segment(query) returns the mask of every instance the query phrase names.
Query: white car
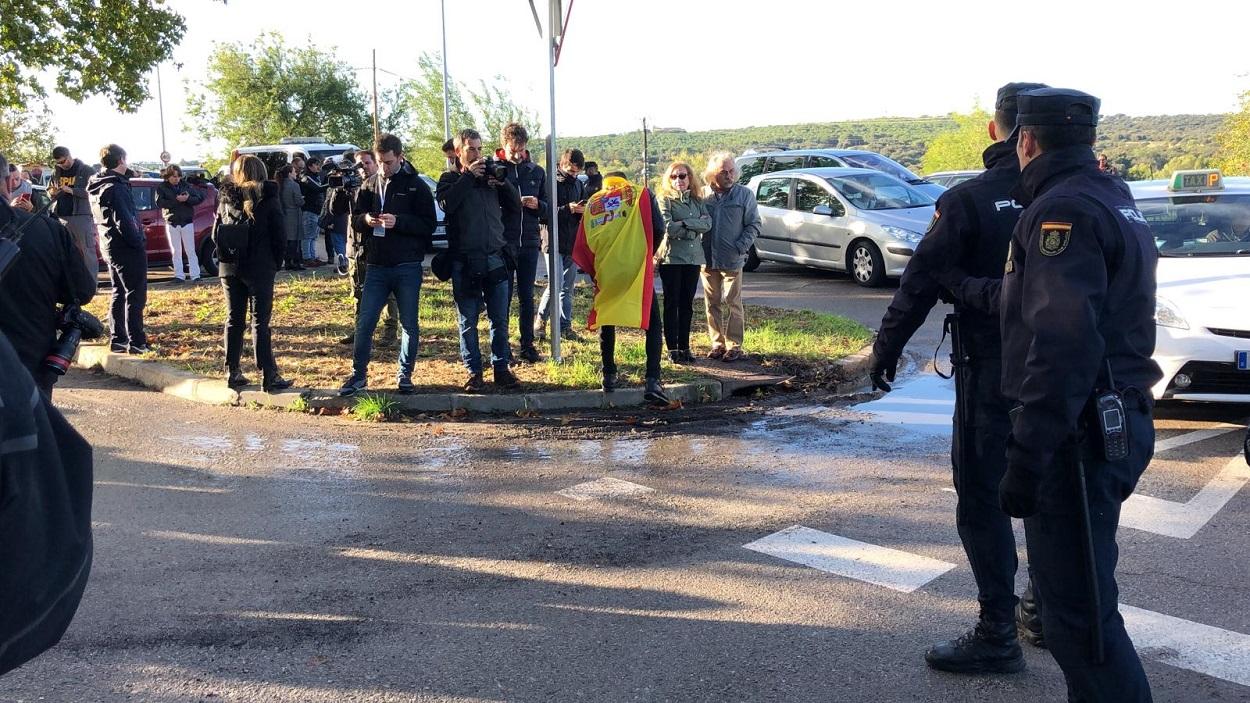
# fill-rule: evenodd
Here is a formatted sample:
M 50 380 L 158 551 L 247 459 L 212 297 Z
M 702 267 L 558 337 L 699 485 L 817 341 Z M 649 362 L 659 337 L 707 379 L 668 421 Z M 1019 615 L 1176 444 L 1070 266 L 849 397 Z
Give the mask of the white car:
M 1152 389 L 1155 399 L 1250 403 L 1250 178 L 1223 178 L 1217 170 L 1176 172 L 1171 180 L 1134 182 L 1129 184 L 1140 210 L 1149 222 L 1159 250 L 1156 320 L 1158 334 L 1154 358 L 1163 370 L 1163 379 Z

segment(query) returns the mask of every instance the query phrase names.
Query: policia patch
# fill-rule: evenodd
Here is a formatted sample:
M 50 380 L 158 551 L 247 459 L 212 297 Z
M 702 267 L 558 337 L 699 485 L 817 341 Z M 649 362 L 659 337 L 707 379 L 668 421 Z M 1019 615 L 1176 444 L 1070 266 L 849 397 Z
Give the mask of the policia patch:
M 1070 242 L 1072 223 L 1054 222 L 1042 222 L 1041 227 L 1041 234 L 1039 240 L 1039 250 L 1042 255 L 1054 257 L 1065 251 Z

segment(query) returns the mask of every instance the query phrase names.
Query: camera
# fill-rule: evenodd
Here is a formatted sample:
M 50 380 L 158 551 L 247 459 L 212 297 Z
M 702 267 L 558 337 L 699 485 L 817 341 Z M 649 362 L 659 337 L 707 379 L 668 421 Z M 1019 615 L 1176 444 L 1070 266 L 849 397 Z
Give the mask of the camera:
M 93 340 L 103 335 L 104 327 L 100 320 L 77 305 L 70 305 L 62 307 L 57 326 L 59 333 L 56 341 L 44 361 L 44 367 L 58 375 L 64 375 L 68 370 L 82 340 Z
M 484 180 L 488 180 L 493 179 L 501 182 L 507 179 L 508 168 L 507 164 L 492 157 L 487 157 L 484 161 L 484 171 L 481 177 Z

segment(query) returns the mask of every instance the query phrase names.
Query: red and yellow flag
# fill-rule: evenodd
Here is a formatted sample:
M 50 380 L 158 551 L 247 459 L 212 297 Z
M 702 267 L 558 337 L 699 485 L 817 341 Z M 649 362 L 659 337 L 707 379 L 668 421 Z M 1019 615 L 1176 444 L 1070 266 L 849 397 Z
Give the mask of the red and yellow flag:
M 594 301 L 587 323 L 587 329 L 594 330 L 603 325 L 608 325 L 648 329 L 650 322 L 654 274 L 651 198 L 647 190 L 618 177 L 606 178 L 602 189 L 590 198 L 578 229 L 573 255 L 575 263 L 592 277 L 595 287 Z

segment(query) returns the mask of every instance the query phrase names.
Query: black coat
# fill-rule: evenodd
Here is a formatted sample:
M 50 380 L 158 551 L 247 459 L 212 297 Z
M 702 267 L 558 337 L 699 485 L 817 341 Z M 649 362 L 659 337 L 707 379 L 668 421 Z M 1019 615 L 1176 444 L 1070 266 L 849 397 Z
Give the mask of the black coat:
M 583 183 L 577 178 L 557 171 L 557 213 L 559 253 L 564 256 L 572 255 L 578 227 L 581 221 L 582 215 L 571 211 L 569 204 L 585 201 L 588 196 Z M 543 251 L 549 253 L 549 242 L 544 242 Z M 544 217 L 542 222 L 547 223 L 550 218 Z
M 87 187 L 94 219 L 104 244 L 103 248 L 106 252 L 115 247 L 123 247 L 144 252 L 146 247 L 146 238 L 137 216 L 129 176 L 112 170 L 105 170 L 91 177 Z
M 433 195 L 425 182 L 406 160 L 389 180 L 385 181 L 381 170 L 373 177 L 365 180 L 358 192 L 352 211 L 351 227 L 364 245 L 367 264 L 371 266 L 390 266 L 423 261 L 425 252 L 429 250 L 432 236 L 437 224 Z M 371 212 L 394 214 L 396 225 L 379 237 L 373 235 L 373 228 L 366 223 L 365 216 Z M 384 187 L 385 191 L 379 195 L 379 189 Z
M 195 207 L 203 201 L 204 197 L 200 190 L 189 185 L 184 179 L 176 187 L 166 181 L 156 188 L 157 206 L 162 209 L 162 213 L 168 224 L 175 226 L 180 226 L 193 223 Z M 181 202 L 176 199 L 181 193 L 186 193 L 190 196 L 185 202 Z
M 284 258 L 286 242 L 284 226 L 284 216 L 279 196 L 279 188 L 277 182 L 265 181 L 262 187 L 259 200 L 253 203 L 247 253 L 238 263 L 220 263 L 219 275 L 223 277 L 238 277 L 253 283 L 274 278 Z M 256 198 L 254 192 L 247 192 L 232 183 L 225 183 L 220 191 L 216 218 L 220 224 L 236 224 L 248 221 L 244 207 L 245 201 Z

